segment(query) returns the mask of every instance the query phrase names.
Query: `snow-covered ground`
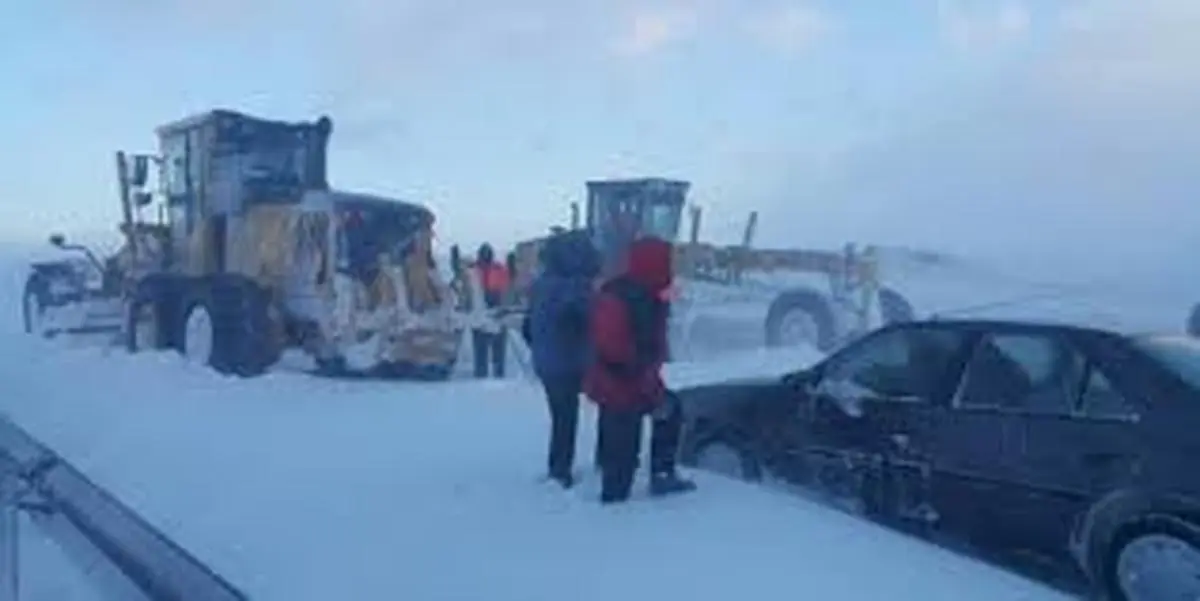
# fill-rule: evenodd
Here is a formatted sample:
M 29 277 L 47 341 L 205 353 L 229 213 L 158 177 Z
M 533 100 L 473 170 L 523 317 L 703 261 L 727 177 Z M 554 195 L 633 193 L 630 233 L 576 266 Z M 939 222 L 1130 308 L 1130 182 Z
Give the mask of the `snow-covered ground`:
M 130 356 L 87 349 L 64 350 L 38 341 L 16 339 L 7 346 L 10 357 L 30 357 L 5 363 L 1 377 L 11 384 L 2 409 L 203 560 L 258 599 L 543 599 L 678 598 L 682 599 L 793 598 L 798 594 L 825 599 L 1056 599 L 1059 595 L 1021 578 L 797 498 L 700 474 L 701 492 L 686 498 L 638 502 L 622 508 L 599 507 L 591 482 L 570 494 L 540 484 L 546 413 L 534 385 L 520 380 L 432 384 L 326 381 L 295 374 L 275 374 L 251 381 L 228 379 L 186 365 L 170 354 Z M 715 366 L 681 366 L 670 374 L 676 384 L 751 372 L 775 374 L 813 359 L 810 353 L 761 354 Z M 586 463 L 594 432 L 588 415 L 580 434 L 581 463 Z
M 20 556 L 18 571 L 20 601 L 104 601 L 93 589 L 85 570 L 79 569 L 56 543 L 37 528 L 26 515 L 22 515 L 19 523 L 20 539 L 19 552 Z
M 663 500 L 640 499 L 626 507 L 600 507 L 593 477 L 569 494 L 541 483 L 548 417 L 537 384 L 519 377 L 504 381 L 457 381 L 435 384 L 322 380 L 294 373 L 276 373 L 250 381 L 224 378 L 165 353 L 133 356 L 95 348 L 72 348 L 19 335 L 19 300 L 0 293 L 0 346 L 7 360 L 0 364 L 1 410 L 255 599 L 563 599 L 812 599 L 1017 600 L 1062 599 L 1062 595 L 1023 578 L 797 497 L 704 474 L 695 474 L 702 490 L 690 496 Z M 671 365 L 669 379 L 675 387 L 739 376 L 778 374 L 810 364 L 818 355 L 802 350 L 736 353 L 711 362 Z M 588 466 L 595 435 L 590 407 L 581 422 L 579 464 Z

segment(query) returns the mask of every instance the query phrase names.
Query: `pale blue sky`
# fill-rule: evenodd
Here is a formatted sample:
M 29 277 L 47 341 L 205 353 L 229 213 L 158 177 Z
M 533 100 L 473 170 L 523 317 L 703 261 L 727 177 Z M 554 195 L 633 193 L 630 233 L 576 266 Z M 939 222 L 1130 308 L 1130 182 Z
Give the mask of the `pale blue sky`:
M 395 195 L 430 204 L 439 214 L 441 239 L 473 245 L 485 237 L 506 244 L 567 218 L 566 198 L 578 198 L 587 177 L 665 175 L 690 179 L 712 236 L 731 238 L 751 208 L 761 210 L 763 243 L 828 246 L 850 238 L 994 252 L 1064 250 L 1124 234 L 1153 241 L 1136 252 L 1155 256 L 1195 249 L 1200 185 L 1200 77 L 1197 3 L 1191 0 L 824 0 L 679 0 L 673 1 L 597 0 L 39 0 L 10 6 L 0 28 L 0 69 L 5 91 L 1 124 L 0 239 L 41 238 L 49 229 L 97 230 L 117 220 L 111 151 L 154 148 L 154 126 L 217 105 L 285 119 L 334 117 L 330 176 L 337 187 Z M 1135 252 L 1107 242 L 1101 251 Z

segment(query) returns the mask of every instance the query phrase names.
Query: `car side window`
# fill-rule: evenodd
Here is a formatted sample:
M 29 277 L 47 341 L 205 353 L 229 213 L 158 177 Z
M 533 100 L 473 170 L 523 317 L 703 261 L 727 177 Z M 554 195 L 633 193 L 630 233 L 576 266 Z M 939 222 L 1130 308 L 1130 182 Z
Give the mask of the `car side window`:
M 835 361 L 825 373 L 820 385 L 824 392 L 835 395 L 868 396 L 898 401 L 928 401 L 934 396 L 939 381 L 945 374 L 945 370 L 964 337 L 956 332 L 927 329 L 899 329 L 882 333 Z
M 1081 410 L 1086 417 L 1103 418 L 1127 418 L 1137 414 L 1137 408 L 1126 399 L 1112 384 L 1108 377 L 1097 369 L 1091 368 L 1084 384 L 1081 396 Z
M 955 403 L 960 407 L 996 408 L 1042 414 L 1073 414 L 1084 365 L 1083 356 L 1064 340 L 1047 334 L 1021 334 L 988 334 L 981 339 L 970 360 Z

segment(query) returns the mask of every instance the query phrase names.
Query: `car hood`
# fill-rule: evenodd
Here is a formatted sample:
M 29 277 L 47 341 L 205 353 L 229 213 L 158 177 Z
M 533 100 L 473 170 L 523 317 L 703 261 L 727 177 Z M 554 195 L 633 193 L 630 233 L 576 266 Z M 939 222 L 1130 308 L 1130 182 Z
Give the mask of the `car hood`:
M 761 398 L 768 398 L 783 384 L 780 377 L 750 377 L 727 380 L 722 382 L 684 388 L 676 391 L 683 407 L 684 414 L 690 418 L 712 416 L 726 413 L 734 408 Z
M 745 377 L 732 379 L 721 382 L 715 385 L 726 386 L 747 386 L 751 387 L 760 386 L 774 386 L 780 384 L 782 376 L 756 376 L 754 377 Z

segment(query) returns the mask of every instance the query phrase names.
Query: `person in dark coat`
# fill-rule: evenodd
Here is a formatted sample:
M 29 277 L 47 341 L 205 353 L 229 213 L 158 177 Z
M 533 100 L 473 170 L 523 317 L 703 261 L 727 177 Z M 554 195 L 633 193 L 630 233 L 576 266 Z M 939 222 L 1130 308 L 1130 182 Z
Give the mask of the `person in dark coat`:
M 531 349 L 534 369 L 544 387 L 551 420 L 548 460 L 548 476 L 567 489 L 574 484 L 573 470 L 579 409 L 579 401 L 584 373 L 590 358 L 588 328 L 589 303 L 593 290 L 593 283 L 599 271 L 599 256 L 590 239 L 581 230 L 554 235 L 544 243 L 541 258 L 543 271 L 531 284 L 528 317 L 523 330 Z
M 668 355 L 667 334 L 672 278 L 672 246 L 659 238 L 643 238 L 632 243 L 627 253 L 625 272 L 604 284 L 594 300 L 589 327 L 596 356 L 585 376 L 585 392 L 600 408 L 600 424 L 602 487 L 601 500 L 604 504 L 628 501 L 639 460 L 643 419 L 648 415 L 654 416 L 650 456 L 650 493 L 656 496 L 691 491 L 695 485 L 677 474 L 676 463 L 682 420 L 681 409 L 674 395 L 666 389 L 661 372 Z
M 491 368 L 491 375 L 500 378 L 504 378 L 508 330 L 498 322 L 488 327 L 475 327 L 472 332 L 472 345 L 474 353 L 474 369 L 476 378 L 486 378 L 489 374 L 489 363 Z M 482 291 L 476 302 L 482 302 L 484 309 L 493 310 L 502 306 L 506 301 L 510 285 L 510 274 L 505 265 L 496 261 L 494 251 L 490 244 L 483 243 L 477 252 L 475 268 Z

